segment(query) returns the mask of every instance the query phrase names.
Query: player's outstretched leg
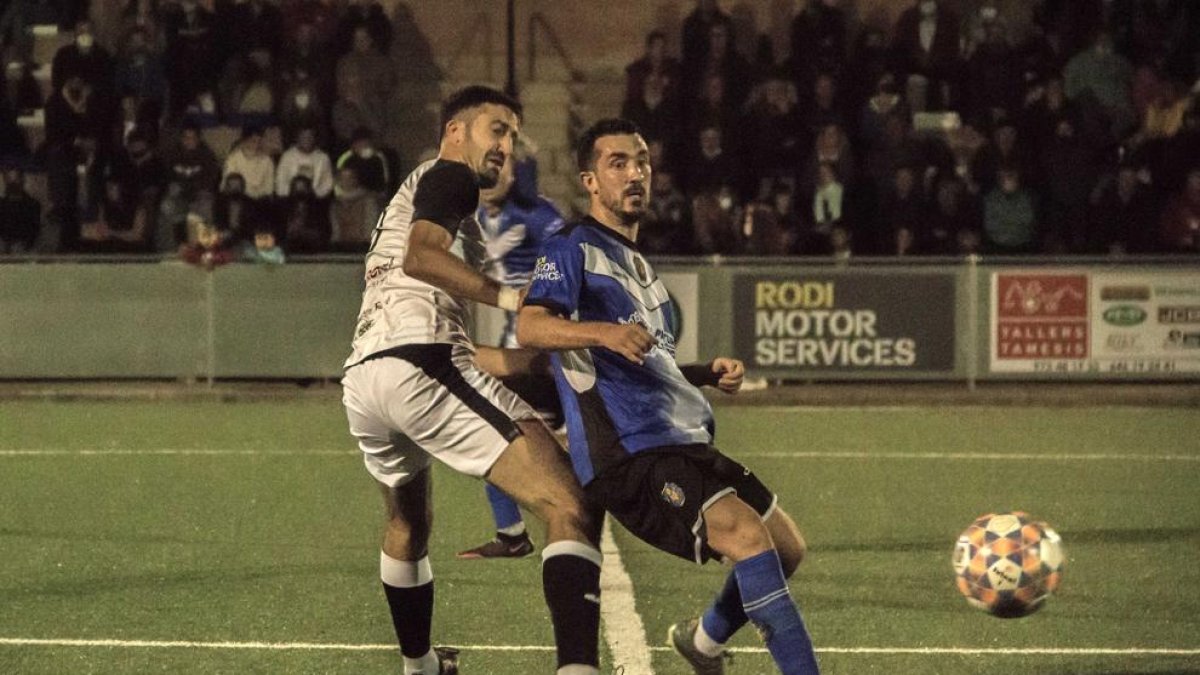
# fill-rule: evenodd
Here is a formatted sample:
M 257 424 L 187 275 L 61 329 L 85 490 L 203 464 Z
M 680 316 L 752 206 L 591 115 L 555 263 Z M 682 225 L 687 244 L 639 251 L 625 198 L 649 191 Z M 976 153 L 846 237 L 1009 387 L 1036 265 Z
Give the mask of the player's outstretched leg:
M 487 479 L 535 514 L 547 524 L 547 544 L 543 552 L 543 588 L 553 624 L 557 651 L 559 675 L 590 675 L 598 673 L 598 638 L 600 614 L 600 593 L 599 580 L 602 557 L 598 548 L 599 521 L 589 515 L 584 505 L 583 493 L 569 466 L 567 456 L 543 424 L 535 421 L 518 422 L 523 434 L 509 446 L 488 474 Z
M 713 603 L 700 618 L 672 625 L 668 632 L 669 642 L 692 666 L 698 675 L 719 675 L 724 672 L 725 645 L 748 620 L 743 605 L 736 573 L 731 571 Z M 792 518 L 777 506 L 766 519 L 765 524 L 780 558 L 784 575 L 789 579 L 802 561 L 806 552 L 806 544 Z
M 457 651 L 432 647 L 430 637 L 433 611 L 434 587 L 427 546 L 431 521 L 431 495 L 430 472 L 426 469 L 416 474 L 411 480 L 398 487 L 382 486 L 388 517 L 380 558 L 380 575 L 403 658 L 405 675 L 452 675 L 457 673 Z
M 704 517 L 709 546 L 734 562 L 734 570 L 714 604 L 705 614 L 693 636 L 697 649 L 702 652 L 720 647 L 746 619 L 754 623 L 764 637 L 769 652 L 784 675 L 811 675 L 819 672 L 810 637 L 788 589 L 787 580 L 804 554 L 803 542 L 790 519 L 780 511 L 772 515 L 773 523 L 764 524 L 752 508 L 732 494 L 718 500 L 705 511 Z M 781 539 L 781 548 L 777 551 L 771 538 L 777 531 Z M 740 600 L 741 614 L 733 607 L 734 599 Z M 787 559 L 786 572 L 781 552 Z
M 513 500 L 495 486 L 487 484 L 486 491 L 496 527 L 496 537 L 482 545 L 457 553 L 460 559 L 513 558 L 525 557 L 533 553 L 534 549 L 518 506 Z

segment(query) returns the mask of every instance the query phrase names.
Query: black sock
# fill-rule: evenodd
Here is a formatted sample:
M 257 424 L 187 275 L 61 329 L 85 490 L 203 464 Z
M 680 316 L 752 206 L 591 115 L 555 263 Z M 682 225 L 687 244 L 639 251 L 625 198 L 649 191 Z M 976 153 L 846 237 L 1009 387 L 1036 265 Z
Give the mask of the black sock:
M 400 644 L 403 656 L 416 659 L 422 657 L 429 652 L 431 645 L 430 639 L 434 592 L 433 582 L 419 586 L 406 588 L 390 586 L 384 582 L 383 586 L 388 602 L 396 635 Z
M 544 550 L 542 570 L 544 595 L 551 614 L 558 657 L 558 668 L 573 664 L 587 665 L 598 667 L 598 638 L 600 618 L 600 552 L 588 545 L 572 541 L 560 541 L 548 545 Z

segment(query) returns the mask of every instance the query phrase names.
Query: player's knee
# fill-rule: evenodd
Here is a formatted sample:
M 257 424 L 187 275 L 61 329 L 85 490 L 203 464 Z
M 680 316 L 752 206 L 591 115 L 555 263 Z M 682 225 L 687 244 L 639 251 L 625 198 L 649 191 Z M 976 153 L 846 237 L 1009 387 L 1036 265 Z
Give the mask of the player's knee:
M 758 554 L 772 548 L 772 538 L 766 526 L 755 511 L 735 497 L 730 496 L 720 500 L 705 511 L 704 518 L 707 537 L 710 547 L 723 555 L 736 561 Z

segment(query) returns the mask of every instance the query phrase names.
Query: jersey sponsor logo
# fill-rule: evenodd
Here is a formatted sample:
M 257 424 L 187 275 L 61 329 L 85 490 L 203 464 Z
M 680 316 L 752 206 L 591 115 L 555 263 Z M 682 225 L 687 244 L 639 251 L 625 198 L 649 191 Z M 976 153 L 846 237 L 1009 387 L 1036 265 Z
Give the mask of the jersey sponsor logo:
M 548 260 L 546 256 L 540 256 L 537 260 L 533 275 L 533 281 L 549 281 L 554 282 L 561 281 L 563 277 L 557 266 L 556 262 Z
M 666 482 L 663 487 L 660 494 L 663 500 L 672 506 L 678 508 L 683 506 L 686 500 L 686 496 L 682 488 L 673 482 Z

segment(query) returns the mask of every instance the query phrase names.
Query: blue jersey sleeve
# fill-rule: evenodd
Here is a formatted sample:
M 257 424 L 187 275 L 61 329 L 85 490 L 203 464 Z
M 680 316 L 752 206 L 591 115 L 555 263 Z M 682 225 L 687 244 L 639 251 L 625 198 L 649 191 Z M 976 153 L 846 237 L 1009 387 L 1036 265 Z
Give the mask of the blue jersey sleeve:
M 568 317 L 577 310 L 583 278 L 583 253 L 579 246 L 567 236 L 552 237 L 543 247 L 537 259 L 525 304 L 544 306 L 561 316 Z

